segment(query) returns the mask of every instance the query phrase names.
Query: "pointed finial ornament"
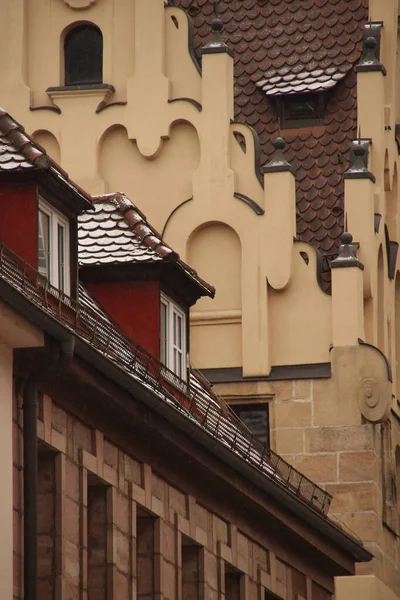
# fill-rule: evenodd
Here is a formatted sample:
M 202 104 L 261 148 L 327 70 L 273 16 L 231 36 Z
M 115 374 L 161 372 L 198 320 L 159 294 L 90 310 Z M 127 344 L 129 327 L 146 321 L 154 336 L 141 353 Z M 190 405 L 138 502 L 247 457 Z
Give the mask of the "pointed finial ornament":
M 227 45 L 223 40 L 222 35 L 223 25 L 222 21 L 218 18 L 217 7 L 217 1 L 214 4 L 214 10 L 215 18 L 213 19 L 211 24 L 212 36 L 211 40 L 204 46 L 201 49 L 201 54 L 223 53 L 227 53 L 233 57 L 233 53 Z
M 374 22 L 370 21 L 364 25 L 363 32 L 363 37 L 362 54 L 360 62 L 356 65 L 355 70 L 357 72 L 376 71 L 380 71 L 386 76 L 386 69 L 382 64 L 380 59 L 381 43 L 381 31 L 383 23 L 381 22 Z
M 295 175 L 295 171 L 288 161 L 284 158 L 283 151 L 285 149 L 286 143 L 280 135 L 280 126 L 278 126 L 278 136 L 272 143 L 274 147 L 275 151 L 271 160 L 271 161 L 262 167 L 262 173 L 279 172 L 283 172 L 287 171 Z
M 368 168 L 368 149 L 370 141 L 369 139 L 363 139 L 361 136 L 361 127 L 359 127 L 358 137 L 352 144 L 350 154 L 350 167 L 344 174 L 344 179 L 363 179 L 368 178 L 375 183 L 375 178 Z
M 337 258 L 331 262 L 331 269 L 337 268 L 352 267 L 356 266 L 362 270 L 365 269 L 363 265 L 357 258 L 357 251 L 359 247 L 359 243 L 355 242 L 353 244 L 353 237 L 351 233 L 347 232 L 343 232 L 341 239 L 341 244 L 339 248 L 339 252 Z

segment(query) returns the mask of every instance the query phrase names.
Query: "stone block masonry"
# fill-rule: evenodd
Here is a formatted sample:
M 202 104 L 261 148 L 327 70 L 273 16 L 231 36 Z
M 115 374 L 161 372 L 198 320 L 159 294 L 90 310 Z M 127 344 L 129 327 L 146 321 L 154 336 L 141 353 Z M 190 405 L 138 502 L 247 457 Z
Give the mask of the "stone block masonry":
M 65 411 L 46 396 L 42 401 L 38 424 L 40 451 L 39 486 L 39 570 L 41 599 L 106 600 L 151 600 L 188 600 L 225 598 L 230 599 L 258 600 L 269 592 L 291 599 L 306 586 L 310 589 L 314 584 L 323 591 L 322 599 L 330 599 L 333 590 L 328 581 L 300 558 L 295 565 L 289 564 L 287 554 L 280 556 L 278 550 L 240 530 L 222 514 L 217 514 L 196 501 L 195 497 L 173 485 L 151 469 L 150 465 L 126 453 L 114 444 L 99 430 L 89 426 Z M 19 600 L 23 597 L 22 580 L 23 548 L 21 542 L 21 492 L 22 470 L 20 447 L 22 432 L 16 407 L 14 423 L 14 557 L 14 598 Z

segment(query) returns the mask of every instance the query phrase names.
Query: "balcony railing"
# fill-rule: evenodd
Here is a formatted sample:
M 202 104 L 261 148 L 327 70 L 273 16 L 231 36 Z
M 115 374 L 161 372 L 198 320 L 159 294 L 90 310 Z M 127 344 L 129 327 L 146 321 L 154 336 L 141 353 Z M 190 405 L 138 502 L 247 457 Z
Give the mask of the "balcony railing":
M 206 384 L 191 373 L 188 381 L 184 381 L 162 364 L 154 357 L 125 335 L 82 289 L 81 302 L 75 301 L 53 286 L 39 273 L 17 255 L 0 243 L 0 277 L 48 315 L 55 319 L 131 376 L 146 386 L 176 409 L 184 413 L 217 440 L 253 467 L 322 514 L 327 514 L 331 501 L 331 496 L 321 488 L 299 472 L 273 451 L 265 447 L 259 442 L 226 404 L 216 396 Z

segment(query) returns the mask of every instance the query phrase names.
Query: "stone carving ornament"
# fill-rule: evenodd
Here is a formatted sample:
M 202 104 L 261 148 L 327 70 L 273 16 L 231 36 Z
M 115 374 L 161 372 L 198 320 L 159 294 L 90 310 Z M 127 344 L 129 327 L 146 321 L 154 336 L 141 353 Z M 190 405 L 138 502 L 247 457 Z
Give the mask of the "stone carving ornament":
M 389 409 L 390 409 L 386 393 L 381 392 L 380 387 L 377 381 L 371 378 L 366 378 L 360 383 L 358 398 L 360 410 L 365 419 L 371 422 L 384 422 L 388 417 Z
M 85 9 L 89 8 L 95 4 L 97 0 L 64 0 L 65 4 L 74 9 Z

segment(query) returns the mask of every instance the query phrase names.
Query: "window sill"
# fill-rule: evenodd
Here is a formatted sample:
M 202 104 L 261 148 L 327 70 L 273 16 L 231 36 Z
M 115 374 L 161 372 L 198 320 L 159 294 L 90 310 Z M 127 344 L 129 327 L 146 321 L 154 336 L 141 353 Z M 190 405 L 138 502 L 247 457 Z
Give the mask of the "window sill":
M 53 101 L 65 98 L 78 97 L 94 97 L 103 102 L 107 100 L 111 95 L 115 93 L 115 87 L 109 84 L 104 83 L 102 84 L 88 84 L 65 86 L 48 87 L 46 92 Z

